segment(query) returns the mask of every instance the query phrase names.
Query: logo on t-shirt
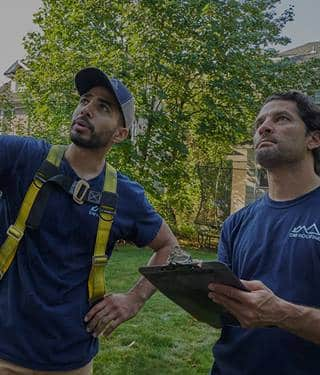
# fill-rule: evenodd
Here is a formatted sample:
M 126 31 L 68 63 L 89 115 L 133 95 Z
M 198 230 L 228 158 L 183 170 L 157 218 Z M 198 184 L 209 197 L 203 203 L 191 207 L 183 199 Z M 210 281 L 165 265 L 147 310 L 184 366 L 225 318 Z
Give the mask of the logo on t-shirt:
M 312 225 L 308 227 L 304 225 L 302 226 L 298 226 L 292 229 L 290 233 L 289 232 L 289 237 L 293 238 L 312 239 L 319 241 L 320 241 L 320 232 L 316 224 L 314 222 Z
M 96 217 L 99 217 L 99 206 L 97 205 L 95 205 L 91 207 L 89 211 L 89 215 Z

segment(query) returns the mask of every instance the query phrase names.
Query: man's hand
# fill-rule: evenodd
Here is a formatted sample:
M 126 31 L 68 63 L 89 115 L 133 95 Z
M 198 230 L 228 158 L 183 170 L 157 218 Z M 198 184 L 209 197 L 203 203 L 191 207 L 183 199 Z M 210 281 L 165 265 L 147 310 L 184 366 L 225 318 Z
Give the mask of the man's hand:
M 260 281 L 249 281 L 241 280 L 244 285 L 251 292 L 246 292 L 229 286 L 218 284 L 209 284 L 208 288 L 211 291 L 208 295 L 213 301 L 224 306 L 240 323 L 241 327 L 248 328 L 271 326 L 277 326 L 287 318 L 286 301 L 285 301 L 278 297 Z
M 113 294 L 105 296 L 103 300 L 92 307 L 86 315 L 84 319 L 87 324 L 87 329 L 95 338 L 103 333 L 106 336 L 110 334 L 123 322 L 135 316 L 146 301 L 155 292 L 156 288 L 145 278 L 141 277 L 135 285 L 130 289 L 128 293 L 122 294 Z M 163 222 L 156 236 L 148 246 L 152 248 L 154 252 L 147 265 L 159 265 L 166 264 L 168 257 L 172 250 L 178 243 L 175 237 L 166 223 Z
M 105 296 L 102 301 L 93 306 L 87 314 L 84 319 L 87 324 L 87 331 L 92 333 L 93 337 L 97 337 L 103 333 L 106 336 L 112 333 L 122 322 L 126 321 L 135 316 L 144 303 L 135 295 L 131 292 L 124 294 L 113 294 Z

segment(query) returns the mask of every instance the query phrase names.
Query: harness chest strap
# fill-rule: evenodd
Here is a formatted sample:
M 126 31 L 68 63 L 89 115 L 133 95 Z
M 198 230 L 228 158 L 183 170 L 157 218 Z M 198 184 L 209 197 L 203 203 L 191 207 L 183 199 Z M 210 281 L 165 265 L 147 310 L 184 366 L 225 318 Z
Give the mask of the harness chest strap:
M 44 185 L 45 181 L 36 173 L 28 189 L 18 213 L 15 223 L 9 226 L 6 239 L 0 248 L 0 278 L 2 279 L 4 275 L 10 266 L 15 256 L 19 243 L 23 237 L 26 226 L 26 222 L 32 207 L 42 186 Z M 56 146 L 51 148 L 47 156 L 47 160 L 55 166 L 59 166 L 61 160 L 64 154 L 65 146 Z
M 108 259 L 105 253 L 115 212 L 116 204 L 117 176 L 116 170 L 109 164 L 106 164 L 105 178 L 103 191 L 99 209 L 99 219 L 93 258 L 92 259 L 92 265 L 88 281 L 88 287 L 89 301 L 91 304 L 102 298 L 105 294 L 105 268 Z M 5 274 L 14 258 L 20 241 L 24 234 L 28 217 L 32 208 L 41 189 L 48 179 L 40 169 L 36 174 L 25 196 L 21 206 L 15 223 L 9 227 L 7 232 L 8 237 L 0 248 L 0 279 Z M 57 169 L 58 169 L 66 148 L 66 146 L 56 145 L 51 147 L 47 156 L 46 161 L 53 165 Z

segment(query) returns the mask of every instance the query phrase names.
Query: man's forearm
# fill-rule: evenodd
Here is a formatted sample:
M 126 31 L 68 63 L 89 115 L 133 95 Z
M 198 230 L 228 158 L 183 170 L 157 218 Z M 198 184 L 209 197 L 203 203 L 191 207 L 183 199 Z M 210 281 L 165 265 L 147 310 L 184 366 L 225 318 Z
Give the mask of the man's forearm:
M 151 297 L 157 289 L 144 277 L 141 277 L 134 286 L 130 289 L 129 294 L 134 295 L 137 299 L 143 305 L 145 301 Z M 148 266 L 155 265 L 161 265 L 166 264 L 170 253 L 176 244 L 173 243 L 160 249 L 153 254 L 148 263 Z
M 141 277 L 134 287 L 127 293 L 121 294 L 114 294 L 106 295 L 102 301 L 93 306 L 86 316 L 84 321 L 88 323 L 87 329 L 96 337 L 103 333 L 108 336 L 116 327 L 125 321 L 134 317 L 141 308 L 147 299 L 154 293 L 155 289 L 145 278 Z M 174 246 L 172 246 L 172 241 L 170 241 L 164 246 L 160 247 L 150 259 L 148 265 L 154 265 L 166 263 L 169 254 Z
M 148 246 L 155 251 L 148 263 L 149 266 L 154 265 L 162 265 L 167 263 L 169 255 L 174 248 L 174 247 L 178 245 L 178 242 L 167 224 L 163 221 L 158 233 L 154 239 Z M 134 297 L 140 309 L 144 303 L 157 289 L 145 278 L 141 277 L 132 289 L 127 293 Z
M 278 323 L 278 327 L 286 330 L 318 345 L 320 345 L 320 310 L 318 309 L 294 304 L 284 301 L 283 306 L 286 318 Z
M 209 284 L 209 296 L 213 301 L 222 305 L 233 315 L 237 318 L 243 328 L 276 327 L 283 329 L 309 341 L 320 345 L 320 309 L 298 305 L 287 301 L 277 296 L 267 287 L 261 281 L 253 280 L 249 281 L 241 280 L 250 293 L 225 285 L 213 284 Z

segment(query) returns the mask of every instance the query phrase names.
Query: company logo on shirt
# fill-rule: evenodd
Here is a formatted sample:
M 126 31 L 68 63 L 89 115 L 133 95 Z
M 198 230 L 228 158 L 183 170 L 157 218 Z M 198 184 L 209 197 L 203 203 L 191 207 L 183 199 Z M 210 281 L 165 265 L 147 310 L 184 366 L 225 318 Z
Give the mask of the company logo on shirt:
M 96 217 L 99 217 L 99 206 L 97 205 L 95 205 L 91 207 L 89 211 L 89 215 Z
M 294 227 L 289 234 L 289 237 L 293 238 L 312 239 L 316 240 L 320 242 L 320 232 L 316 224 L 314 222 L 313 224 L 307 227 L 306 225 Z

